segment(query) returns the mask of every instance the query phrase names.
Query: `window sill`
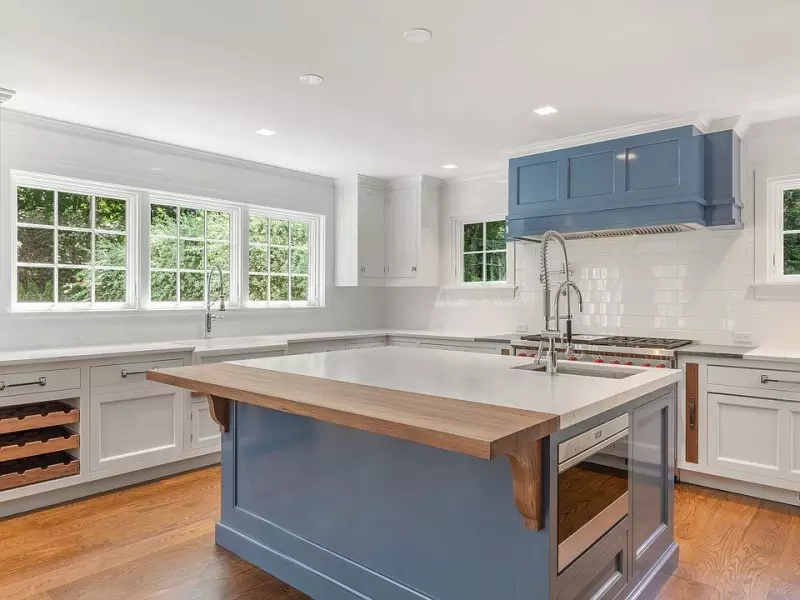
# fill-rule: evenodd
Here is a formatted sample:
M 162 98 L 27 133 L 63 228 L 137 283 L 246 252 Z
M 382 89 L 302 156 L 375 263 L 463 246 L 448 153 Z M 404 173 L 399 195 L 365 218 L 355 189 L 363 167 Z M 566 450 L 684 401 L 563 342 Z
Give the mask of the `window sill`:
M 800 301 L 800 279 L 797 281 L 786 281 L 762 283 L 753 284 L 750 287 L 753 292 L 753 298 L 758 301 Z
M 518 287 L 511 284 L 473 284 L 475 285 L 444 286 L 440 289 L 439 300 L 444 301 L 473 300 L 502 299 L 512 299 L 516 297 Z
M 5 311 L 9 315 L 18 316 L 29 315 L 33 316 L 52 315 L 64 316 L 84 315 L 88 316 L 141 314 L 156 315 L 193 313 L 200 314 L 205 313 L 205 308 L 196 306 L 153 306 L 149 308 L 118 307 L 100 308 L 26 307 L 14 307 Z M 277 310 L 293 310 L 291 311 L 325 308 L 325 305 L 274 305 L 272 306 L 263 306 L 227 307 L 225 312 L 237 314 L 244 314 L 264 312 L 273 312 Z M 213 307 L 212 312 L 218 313 L 217 309 Z

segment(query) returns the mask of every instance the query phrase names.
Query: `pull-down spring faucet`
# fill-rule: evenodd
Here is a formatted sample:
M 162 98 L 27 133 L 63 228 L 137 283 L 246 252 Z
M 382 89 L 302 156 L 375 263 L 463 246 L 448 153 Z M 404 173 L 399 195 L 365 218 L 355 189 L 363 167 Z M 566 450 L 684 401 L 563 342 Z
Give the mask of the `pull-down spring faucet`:
M 560 299 L 563 292 L 567 297 L 567 335 L 568 353 L 571 352 L 572 332 L 572 320 L 571 305 L 569 295 L 570 289 L 574 289 L 578 297 L 580 311 L 583 311 L 583 301 L 581 292 L 576 283 L 570 280 L 569 263 L 565 239 L 560 233 L 551 230 L 544 233 L 541 239 L 541 253 L 540 258 L 541 278 L 543 285 L 543 329 L 541 333 L 543 340 L 538 356 L 539 363 L 544 357 L 547 374 L 557 374 L 557 354 L 555 350 L 555 339 L 561 337 L 560 324 Z M 554 327 L 551 327 L 551 291 L 548 267 L 548 249 L 549 243 L 554 240 L 561 245 L 564 263 L 566 280 L 558 287 L 556 294 Z M 547 349 L 542 352 L 542 346 L 546 341 Z

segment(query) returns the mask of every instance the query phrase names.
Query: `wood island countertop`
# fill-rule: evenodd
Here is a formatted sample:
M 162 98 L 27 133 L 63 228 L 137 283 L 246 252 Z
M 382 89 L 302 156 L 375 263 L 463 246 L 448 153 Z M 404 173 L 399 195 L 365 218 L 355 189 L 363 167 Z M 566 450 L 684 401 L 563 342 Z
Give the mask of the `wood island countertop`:
M 255 367 L 237 363 L 219 363 L 148 371 L 148 379 L 220 398 L 251 404 L 388 436 L 420 443 L 485 459 L 506 455 L 517 451 L 525 445 L 549 435 L 558 429 L 560 415 L 359 384 Z

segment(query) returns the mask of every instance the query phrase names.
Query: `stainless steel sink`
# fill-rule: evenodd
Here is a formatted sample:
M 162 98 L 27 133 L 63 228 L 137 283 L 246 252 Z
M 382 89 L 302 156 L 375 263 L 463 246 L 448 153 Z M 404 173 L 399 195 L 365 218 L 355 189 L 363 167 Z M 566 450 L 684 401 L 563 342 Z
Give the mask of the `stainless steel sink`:
M 572 375 L 601 378 L 622 379 L 637 374 L 638 371 L 630 370 L 625 367 L 603 366 L 588 365 L 583 363 L 565 362 L 559 362 L 558 367 L 558 374 Z M 536 363 L 532 363 L 512 368 L 519 370 L 527 370 L 532 371 L 545 372 L 545 365 L 541 365 Z

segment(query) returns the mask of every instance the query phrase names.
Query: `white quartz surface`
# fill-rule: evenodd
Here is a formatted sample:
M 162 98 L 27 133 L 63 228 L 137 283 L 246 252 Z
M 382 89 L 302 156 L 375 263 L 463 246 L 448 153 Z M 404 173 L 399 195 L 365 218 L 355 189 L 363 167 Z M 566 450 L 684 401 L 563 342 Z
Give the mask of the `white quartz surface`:
M 468 333 L 447 331 L 371 329 L 367 330 L 348 330 L 237 337 L 144 343 L 68 347 L 0 352 L 0 367 L 31 363 L 76 360 L 175 352 L 194 352 L 206 356 L 249 351 L 261 351 L 287 349 L 289 344 L 307 342 L 318 342 L 342 339 L 353 339 L 385 336 L 389 335 L 432 338 L 467 341 L 473 341 L 481 337 L 485 337 L 485 333 Z
M 348 351 L 287 356 L 241 361 L 235 363 L 252 367 L 462 400 L 524 409 L 560 415 L 562 429 L 681 380 L 682 372 L 678 370 L 590 365 L 581 362 L 581 367 L 600 370 L 617 369 L 636 373 L 624 379 L 598 378 L 561 373 L 555 376 L 512 368 L 532 363 L 530 358 L 400 347 L 381 347 Z
M 120 356 L 153 355 L 151 354 L 191 352 L 192 348 L 170 342 L 159 342 L 155 343 L 126 344 L 94 346 L 85 346 L 32 350 L 9 351 L 0 353 L 0 367 L 39 362 L 58 362 L 89 359 L 94 358 L 108 358 Z
M 747 360 L 758 360 L 782 362 L 790 362 L 795 363 L 800 362 L 800 346 L 774 345 L 763 345 L 759 347 L 748 351 L 742 357 Z

